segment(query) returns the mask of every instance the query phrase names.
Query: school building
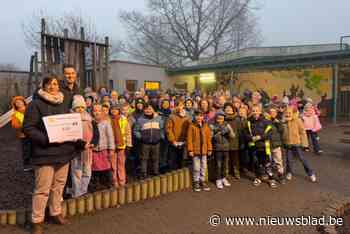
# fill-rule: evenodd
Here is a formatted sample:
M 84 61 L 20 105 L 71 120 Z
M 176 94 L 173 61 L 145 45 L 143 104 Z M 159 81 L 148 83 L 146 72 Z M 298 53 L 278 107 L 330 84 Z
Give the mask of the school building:
M 325 114 L 332 116 L 334 120 L 338 117 L 350 118 L 350 51 L 349 46 L 345 45 L 341 49 L 339 44 L 320 44 L 318 45 L 288 46 L 280 47 L 267 47 L 249 48 L 236 52 L 213 58 L 204 59 L 186 66 L 177 68 L 168 68 L 167 72 L 171 81 L 171 85 L 179 89 L 194 90 L 200 90 L 204 92 L 220 89 L 229 90 L 233 93 L 242 94 L 247 88 L 252 91 L 262 89 L 271 96 L 278 95 L 280 98 L 284 93 L 297 95 L 311 98 L 316 102 L 321 102 Z

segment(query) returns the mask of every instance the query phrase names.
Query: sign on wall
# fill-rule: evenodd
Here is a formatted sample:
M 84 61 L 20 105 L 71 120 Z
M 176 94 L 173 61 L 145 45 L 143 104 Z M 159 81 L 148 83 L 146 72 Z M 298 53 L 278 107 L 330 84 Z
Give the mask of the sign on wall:
M 160 88 L 160 81 L 145 81 L 144 86 L 146 91 L 147 90 L 159 90 Z

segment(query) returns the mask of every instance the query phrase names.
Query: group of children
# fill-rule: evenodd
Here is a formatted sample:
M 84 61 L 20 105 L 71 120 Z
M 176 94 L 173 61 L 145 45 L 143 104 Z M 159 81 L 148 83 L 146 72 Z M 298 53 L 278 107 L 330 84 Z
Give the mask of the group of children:
M 192 165 L 193 173 L 193 191 L 210 190 L 207 179 L 215 177 L 216 188 L 221 189 L 230 185 L 230 179 L 240 180 L 241 174 L 253 174 L 253 185 L 257 186 L 266 181 L 272 188 L 285 183 L 285 179 L 291 180 L 293 175 L 293 157 L 297 157 L 302 163 L 306 173 L 312 182 L 316 182 L 316 175 L 304 155 L 304 151 L 310 151 L 310 145 L 316 154 L 321 154 L 318 133 L 322 128 L 319 120 L 317 107 L 310 101 L 303 105 L 303 112 L 299 112 L 300 108 L 281 102 L 262 104 L 259 92 L 254 92 L 248 100 L 239 96 L 229 97 L 222 94 L 216 96 L 192 95 L 171 95 L 164 93 L 151 97 L 141 92 L 135 93 L 133 97 L 119 96 L 115 90 L 107 94 L 106 90 L 99 95 L 90 91 L 83 96 L 79 95 L 74 96 L 71 111 L 82 114 L 83 139 L 87 144 L 81 156 L 71 161 L 71 196 L 78 197 L 86 193 L 90 189 L 96 190 L 112 186 L 116 187 L 125 185 L 128 180 L 126 169 L 126 160 L 133 161 L 132 173 L 142 179 L 186 166 Z M 12 103 L 14 110 L 12 126 L 18 130 L 17 136 L 22 140 L 24 167 L 30 169 L 30 144 L 21 131 L 26 105 L 24 97 L 15 97 Z M 214 170 L 208 170 L 208 164 L 213 166 Z

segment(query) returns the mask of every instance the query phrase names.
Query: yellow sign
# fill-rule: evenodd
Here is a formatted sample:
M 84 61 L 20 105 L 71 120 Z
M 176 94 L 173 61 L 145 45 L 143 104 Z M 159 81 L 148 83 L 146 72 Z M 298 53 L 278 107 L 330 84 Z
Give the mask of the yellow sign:
M 148 90 L 159 90 L 160 88 L 160 82 L 154 81 L 156 82 L 149 81 L 145 81 L 145 89 Z
M 215 73 L 201 73 L 199 77 L 200 82 L 203 83 L 215 83 L 216 81 Z

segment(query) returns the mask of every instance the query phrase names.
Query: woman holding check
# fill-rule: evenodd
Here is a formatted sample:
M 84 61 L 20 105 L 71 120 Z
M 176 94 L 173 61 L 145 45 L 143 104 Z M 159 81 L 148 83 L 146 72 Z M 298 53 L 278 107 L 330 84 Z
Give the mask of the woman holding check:
M 38 92 L 38 99 L 32 101 L 29 106 L 25 114 L 23 130 L 33 144 L 32 150 L 31 162 L 35 169 L 35 187 L 32 199 L 32 213 L 33 233 L 38 234 L 43 233 L 43 224 L 45 216 L 45 208 L 49 199 L 49 206 L 50 214 L 54 223 L 63 225 L 68 222 L 61 216 L 61 205 L 63 189 L 66 183 L 69 167 L 69 162 L 74 158 L 80 155 L 80 151 L 83 150 L 86 144 L 81 140 L 74 142 L 68 142 L 50 143 L 46 129 L 42 117 L 60 114 L 66 114 L 65 109 L 63 104 L 64 96 L 60 90 L 58 78 L 52 75 L 44 78 L 42 83 L 42 87 Z

